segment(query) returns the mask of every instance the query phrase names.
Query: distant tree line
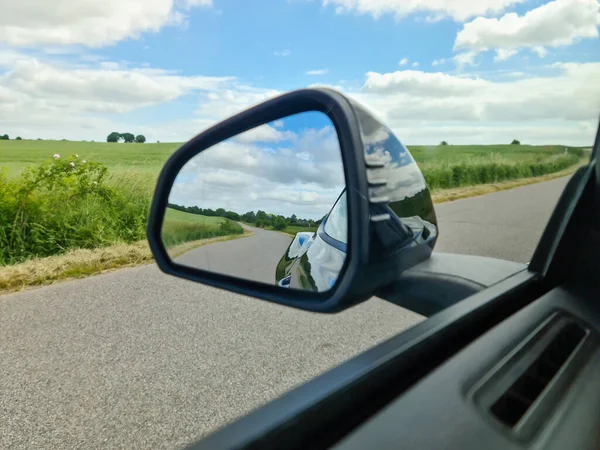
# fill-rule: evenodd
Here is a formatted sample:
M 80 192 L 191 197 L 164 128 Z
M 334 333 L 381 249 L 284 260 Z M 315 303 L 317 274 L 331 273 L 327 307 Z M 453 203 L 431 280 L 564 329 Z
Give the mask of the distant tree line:
M 294 214 L 287 218 L 281 215 L 269 214 L 261 210 L 248 212 L 241 215 L 232 211 L 228 211 L 223 208 L 219 208 L 215 210 L 209 208 L 205 209 L 194 206 L 188 207 L 171 203 L 168 203 L 168 207 L 180 211 L 207 216 L 213 216 L 224 217 L 236 221 L 242 221 L 263 228 L 272 228 L 276 230 L 283 230 L 288 226 L 293 226 L 316 227 L 321 223 L 322 219 L 315 221 L 311 219 L 300 219 Z
M 125 132 L 127 133 L 111 132 L 107 137 L 107 142 L 118 142 L 122 141 L 126 143 L 134 143 L 132 142 L 141 143 L 145 143 L 146 139 L 145 135 L 139 135 L 135 136 L 131 133 Z
M 520 145 L 520 141 L 516 139 L 513 139 L 512 143 L 511 141 L 511 145 Z M 439 145 L 442 146 L 447 146 L 448 144 L 448 142 L 444 140 L 445 141 L 441 141 Z

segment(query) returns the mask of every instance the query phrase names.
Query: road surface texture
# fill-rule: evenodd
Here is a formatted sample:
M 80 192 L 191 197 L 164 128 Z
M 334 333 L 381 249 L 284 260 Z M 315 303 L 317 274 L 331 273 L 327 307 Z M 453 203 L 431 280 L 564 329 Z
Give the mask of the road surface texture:
M 420 316 L 375 298 L 333 317 L 301 312 L 163 275 L 153 264 L 0 297 L 0 448 L 20 449 L 123 448 L 179 448 L 341 362 L 423 320 Z M 437 206 L 441 232 L 439 250 L 495 256 L 526 262 L 566 181 L 562 179 Z M 246 238 L 230 241 L 244 246 Z
M 535 184 L 482 196 L 440 204 L 435 207 L 440 229 L 440 235 L 434 251 L 485 256 L 525 263 L 529 262 L 551 214 L 569 178 L 565 177 L 547 182 Z
M 283 233 L 260 229 L 243 225 L 245 229 L 252 232 L 252 236 L 206 245 L 192 250 L 175 259 L 180 264 L 214 272 L 221 273 L 271 284 L 275 284 L 275 269 L 281 258 L 286 251 L 291 241 L 291 237 Z

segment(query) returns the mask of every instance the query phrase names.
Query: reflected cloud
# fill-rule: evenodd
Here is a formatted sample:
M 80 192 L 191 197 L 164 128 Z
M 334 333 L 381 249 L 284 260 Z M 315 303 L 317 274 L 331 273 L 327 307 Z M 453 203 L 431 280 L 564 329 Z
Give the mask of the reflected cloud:
M 292 116 L 255 128 L 212 147 L 192 158 L 181 170 L 172 188 L 169 201 L 176 204 L 214 208 L 222 207 L 240 213 L 259 209 L 275 214 L 289 215 L 296 214 L 306 218 L 319 219 L 328 211 L 345 185 L 341 153 L 335 129 L 326 115 L 319 112 L 310 112 Z

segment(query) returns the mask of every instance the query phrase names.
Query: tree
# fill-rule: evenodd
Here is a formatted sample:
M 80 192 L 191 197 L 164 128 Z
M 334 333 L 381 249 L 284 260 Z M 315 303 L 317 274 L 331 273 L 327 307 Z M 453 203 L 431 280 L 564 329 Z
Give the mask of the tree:
M 145 143 L 146 139 L 144 135 L 137 135 L 135 138 L 135 142 L 140 143 Z
M 291 225 L 295 225 L 296 224 L 298 220 L 296 215 L 294 213 L 290 218 L 289 220 Z
M 128 132 L 126 133 L 122 133 L 121 136 L 123 139 L 125 143 L 130 143 L 134 142 L 135 138 L 135 137 L 132 133 L 128 133 Z
M 0 139 L 5 140 L 9 140 L 9 136 L 6 134 L 5 134 L 1 136 Z
M 117 132 L 111 132 L 107 137 L 107 142 L 115 142 L 113 143 L 119 142 L 122 138 L 121 134 Z
M 280 231 L 285 229 L 287 225 L 285 218 L 281 217 L 283 216 L 278 216 L 274 219 L 273 224 L 273 228 Z
M 520 145 L 520 141 L 515 139 L 511 142 L 511 145 Z
M 234 221 L 239 221 L 240 219 L 240 215 L 233 211 L 226 211 L 225 213 L 225 217 Z
M 254 223 L 256 220 L 256 216 L 254 212 L 252 211 L 251 211 L 244 214 L 243 213 L 242 220 L 249 223 Z
M 447 141 L 441 141 L 440 146 L 446 146 L 448 145 Z
M 17 139 L 15 140 L 21 140 L 23 139 L 19 136 L 15 138 Z

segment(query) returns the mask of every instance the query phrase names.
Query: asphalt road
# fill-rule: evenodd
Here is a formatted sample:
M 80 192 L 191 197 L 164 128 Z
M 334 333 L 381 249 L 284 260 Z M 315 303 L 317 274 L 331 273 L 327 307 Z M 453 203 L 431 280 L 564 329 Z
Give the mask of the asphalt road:
M 20 449 L 121 448 L 179 448 L 339 363 L 421 321 L 422 317 L 376 298 L 337 315 L 325 316 L 292 310 L 163 275 L 153 264 L 0 297 L 0 448 Z M 437 250 L 497 256 L 519 261 L 527 261 L 566 180 L 558 180 L 472 199 L 462 200 L 437 206 L 441 235 Z M 228 242 L 247 246 L 250 237 Z
M 256 228 L 243 225 L 245 229 L 252 232 L 252 236 L 202 246 L 188 252 L 175 259 L 178 263 L 196 268 L 271 284 L 275 284 L 275 270 L 278 263 L 290 244 L 291 237 L 283 233 Z
M 525 263 L 529 262 L 551 214 L 569 178 L 565 177 L 547 182 L 530 185 L 473 198 L 445 203 L 435 206 L 440 230 L 440 235 L 434 251 L 485 256 Z

